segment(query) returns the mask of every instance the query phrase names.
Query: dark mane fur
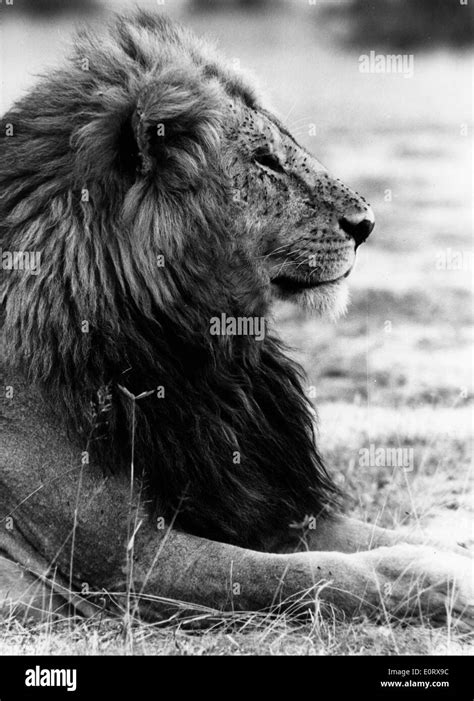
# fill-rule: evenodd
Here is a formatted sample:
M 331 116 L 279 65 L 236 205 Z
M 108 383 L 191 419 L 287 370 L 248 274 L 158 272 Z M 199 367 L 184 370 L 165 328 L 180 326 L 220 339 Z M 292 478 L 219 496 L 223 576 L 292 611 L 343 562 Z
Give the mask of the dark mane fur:
M 268 301 L 252 276 L 252 262 L 236 246 L 237 234 L 224 213 L 229 191 L 219 160 L 222 113 L 219 85 L 252 104 L 253 92 L 227 71 L 183 30 L 161 18 L 140 14 L 116 22 L 105 37 L 81 36 L 69 65 L 46 78 L 2 118 L 0 153 L 0 242 L 3 251 L 40 251 L 41 265 L 37 276 L 4 270 L 1 291 L 3 341 L 10 363 L 22 369 L 66 422 L 81 449 L 90 446 L 96 459 L 112 472 L 130 469 L 131 401 L 120 387 L 136 395 L 164 386 L 165 399 L 153 394 L 137 401 L 135 463 L 158 513 L 171 519 L 191 533 L 258 548 L 272 535 L 334 503 L 336 492 L 314 444 L 312 415 L 303 391 L 300 371 L 269 332 L 261 343 L 253 337 L 222 337 L 209 335 L 209 319 L 224 312 L 235 317 L 265 315 Z M 165 142 L 153 144 L 152 125 L 159 121 L 168 126 Z M 234 450 L 241 453 L 241 464 L 233 464 Z M 156 265 L 161 254 L 166 266 Z

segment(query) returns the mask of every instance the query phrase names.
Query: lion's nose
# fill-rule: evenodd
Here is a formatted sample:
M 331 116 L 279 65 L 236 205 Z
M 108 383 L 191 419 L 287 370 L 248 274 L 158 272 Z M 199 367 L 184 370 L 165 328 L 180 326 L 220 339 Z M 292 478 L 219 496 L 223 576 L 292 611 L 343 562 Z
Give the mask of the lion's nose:
M 339 219 L 339 224 L 342 229 L 353 238 L 357 247 L 366 240 L 374 228 L 375 220 L 372 210 L 369 208 L 363 212 L 355 214 Z

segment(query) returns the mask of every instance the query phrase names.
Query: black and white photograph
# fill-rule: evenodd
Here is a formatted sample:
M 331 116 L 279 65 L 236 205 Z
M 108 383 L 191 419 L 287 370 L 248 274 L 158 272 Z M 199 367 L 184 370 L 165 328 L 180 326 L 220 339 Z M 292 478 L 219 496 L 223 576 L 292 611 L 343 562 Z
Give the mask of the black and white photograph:
M 472 308 L 472 0 L 0 0 L 0 698 L 102 698 L 93 670 L 107 664 L 108 683 L 142 663 L 144 691 L 165 658 L 199 657 L 231 658 L 312 658 L 308 671 L 369 698 L 472 698 L 474 689 L 463 686 L 461 666 L 473 655 L 474 609 L 472 439 L 473 413 Z

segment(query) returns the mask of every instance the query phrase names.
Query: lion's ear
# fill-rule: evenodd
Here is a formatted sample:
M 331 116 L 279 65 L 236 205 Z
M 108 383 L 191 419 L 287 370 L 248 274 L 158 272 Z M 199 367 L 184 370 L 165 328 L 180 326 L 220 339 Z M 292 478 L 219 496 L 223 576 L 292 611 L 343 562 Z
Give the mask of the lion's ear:
M 188 187 L 199 179 L 218 151 L 221 120 L 221 96 L 218 84 L 204 79 L 197 67 L 173 67 L 161 72 L 144 86 L 140 93 L 132 119 L 132 126 L 139 155 L 142 174 L 150 174 L 157 177 L 163 176 L 164 183 L 170 187 Z

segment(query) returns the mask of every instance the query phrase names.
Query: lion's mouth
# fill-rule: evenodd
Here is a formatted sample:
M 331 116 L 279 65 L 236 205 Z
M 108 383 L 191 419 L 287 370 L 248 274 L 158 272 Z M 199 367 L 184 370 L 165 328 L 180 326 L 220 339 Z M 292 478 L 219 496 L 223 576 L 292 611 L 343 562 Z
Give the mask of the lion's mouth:
M 295 294 L 303 290 L 316 288 L 327 285 L 335 284 L 348 277 L 352 269 L 352 265 L 344 274 L 329 280 L 319 280 L 314 277 L 305 278 L 291 277 L 284 275 L 279 275 L 272 279 L 271 278 L 271 283 L 279 288 L 280 291 L 287 294 Z

